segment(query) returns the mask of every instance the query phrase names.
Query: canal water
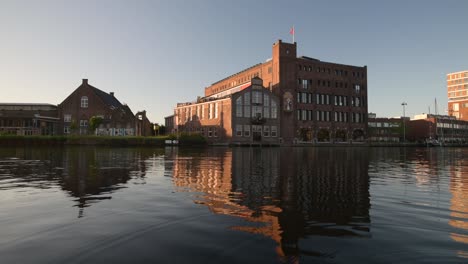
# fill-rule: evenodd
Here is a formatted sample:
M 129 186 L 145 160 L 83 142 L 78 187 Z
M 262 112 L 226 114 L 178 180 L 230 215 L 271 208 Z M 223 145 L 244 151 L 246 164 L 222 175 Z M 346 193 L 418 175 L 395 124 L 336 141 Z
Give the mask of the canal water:
M 233 148 L 178 149 L 76 147 L 72 148 L 0 148 L 0 263 L 434 263 L 453 263 L 468 262 L 468 159 L 468 149 L 454 148 Z

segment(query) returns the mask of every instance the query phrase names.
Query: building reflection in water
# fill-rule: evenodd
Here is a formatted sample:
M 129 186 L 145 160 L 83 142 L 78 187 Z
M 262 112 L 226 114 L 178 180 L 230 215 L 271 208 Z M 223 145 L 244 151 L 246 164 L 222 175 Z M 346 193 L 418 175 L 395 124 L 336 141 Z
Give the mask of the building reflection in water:
M 449 224 L 456 230 L 449 235 L 454 241 L 468 245 L 468 161 L 463 157 L 466 157 L 466 150 L 464 149 L 455 153 L 451 159 L 454 163 L 450 169 L 450 191 L 452 195 L 450 202 L 450 217 Z M 468 258 L 468 250 L 461 250 L 457 252 L 459 257 Z
M 4 157 L 18 157 L 9 161 L 10 165 L 0 168 L 8 175 L 15 175 L 14 185 L 2 187 L 11 189 L 25 187 L 32 187 L 44 189 L 51 188 L 58 186 L 74 198 L 75 206 L 79 208 L 77 217 L 83 217 L 85 208 L 98 201 L 112 199 L 112 193 L 121 188 L 126 188 L 126 184 L 130 179 L 141 180 L 145 178 L 147 167 L 147 160 L 151 157 L 162 154 L 164 150 L 159 150 L 159 154 L 154 152 L 158 150 L 141 149 L 117 149 L 113 148 L 73 147 L 74 148 L 52 149 L 41 148 L 23 149 L 4 149 L 0 154 Z
M 206 205 L 212 212 L 240 217 L 251 223 L 241 226 L 234 226 L 233 229 L 266 236 L 277 242 L 276 252 L 281 257 L 296 259 L 298 255 L 331 256 L 326 252 L 306 250 L 299 247 L 300 239 L 309 236 L 344 236 L 357 237 L 369 235 L 370 218 L 369 179 L 368 173 L 369 159 L 367 151 L 357 148 L 334 149 L 320 148 L 233 148 L 232 150 L 212 149 L 205 153 L 205 158 L 192 158 L 194 153 L 174 153 L 173 176 L 175 185 L 179 191 L 185 190 L 203 193 L 196 202 Z

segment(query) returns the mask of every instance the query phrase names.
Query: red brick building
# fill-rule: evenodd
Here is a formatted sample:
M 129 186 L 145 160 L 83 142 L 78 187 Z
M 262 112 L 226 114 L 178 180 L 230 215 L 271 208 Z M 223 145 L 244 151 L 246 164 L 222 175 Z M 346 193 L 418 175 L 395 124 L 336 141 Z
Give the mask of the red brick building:
M 468 143 L 468 121 L 458 120 L 452 116 L 435 115 L 427 114 L 417 115 L 417 116 L 407 123 L 407 140 L 415 142 L 426 142 L 430 140 L 437 140 L 442 143 Z
M 448 114 L 457 118 L 458 119 L 468 121 L 468 71 L 461 71 L 447 74 L 447 82 L 448 104 Z
M 254 77 L 248 85 L 233 93 L 215 97 L 206 97 L 198 99 L 197 102 L 189 103 L 179 103 L 175 109 L 174 114 L 174 131 L 177 133 L 198 133 L 202 135 L 211 143 L 268 144 L 279 144 L 280 139 L 279 130 L 280 121 L 279 112 L 279 98 L 270 91 L 262 86 L 263 81 L 259 77 Z
M 240 91 L 250 84 L 251 78 L 256 77 L 263 79 L 263 86 L 272 92 L 280 98 L 279 108 L 280 129 L 279 133 L 283 143 L 313 142 L 322 141 L 326 142 L 347 141 L 363 141 L 367 136 L 367 66 L 362 67 L 326 62 L 305 56 L 297 57 L 297 44 L 285 43 L 280 40 L 272 46 L 272 58 L 263 63 L 257 64 L 219 81 L 205 88 L 205 98 L 221 98 L 227 95 Z
M 368 137 L 369 141 L 374 142 L 403 142 L 403 118 L 394 118 L 376 117 L 375 114 L 369 114 L 368 119 Z M 408 123 L 408 121 L 405 122 Z
M 146 119 L 138 120 L 127 105 L 123 104 L 115 97 L 113 92 L 107 93 L 88 84 L 88 80 L 84 78 L 82 84 L 65 99 L 62 103 L 58 105 L 58 111 L 60 130 L 65 134 L 89 134 L 119 136 L 123 136 L 146 135 L 145 125 Z M 90 119 L 93 117 L 99 117 L 102 121 L 100 125 L 93 131 L 90 130 Z

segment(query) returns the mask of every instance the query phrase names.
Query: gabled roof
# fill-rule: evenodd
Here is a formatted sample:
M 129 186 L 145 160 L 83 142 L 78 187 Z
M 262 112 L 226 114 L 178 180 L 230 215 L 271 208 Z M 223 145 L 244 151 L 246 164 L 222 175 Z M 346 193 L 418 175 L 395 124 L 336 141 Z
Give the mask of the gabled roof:
M 88 84 L 88 86 L 90 86 L 92 88 L 96 95 L 102 99 L 104 103 L 110 106 L 114 106 L 116 108 L 121 107 L 122 105 L 117 98 L 114 97 L 114 96 L 103 91 Z

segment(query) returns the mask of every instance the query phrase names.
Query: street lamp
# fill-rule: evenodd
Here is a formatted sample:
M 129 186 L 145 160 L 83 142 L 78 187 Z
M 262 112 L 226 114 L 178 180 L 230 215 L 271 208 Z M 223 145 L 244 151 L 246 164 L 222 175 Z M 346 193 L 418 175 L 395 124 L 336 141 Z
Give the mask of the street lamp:
M 408 103 L 404 102 L 401 104 L 403 107 L 403 133 L 404 138 L 403 142 L 406 142 L 406 133 L 405 129 L 406 131 L 405 124 L 405 107 L 407 104 Z

